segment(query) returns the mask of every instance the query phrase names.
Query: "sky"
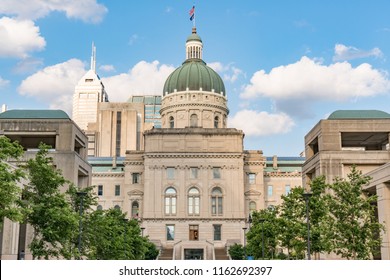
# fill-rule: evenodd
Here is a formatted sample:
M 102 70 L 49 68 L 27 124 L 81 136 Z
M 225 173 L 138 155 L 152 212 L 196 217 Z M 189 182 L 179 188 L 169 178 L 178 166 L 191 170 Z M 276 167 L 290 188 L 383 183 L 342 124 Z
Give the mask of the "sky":
M 96 47 L 96 70 L 106 88 L 110 101 L 126 101 L 130 95 L 161 95 L 164 83 L 169 74 L 185 60 L 185 40 L 190 34 L 194 22 L 190 21 L 189 10 L 195 4 L 195 25 L 203 43 L 203 58 L 208 65 L 218 72 L 224 81 L 228 97 L 229 117 L 228 126 L 243 130 L 245 134 L 244 147 L 248 150 L 262 150 L 265 156 L 299 156 L 304 149 L 304 137 L 314 125 L 336 110 L 376 109 L 390 113 L 390 0 L 331 0 L 327 1 L 315 0 L 247 0 L 243 1 L 221 0 L 206 1 L 166 0 L 130 0 L 0 0 L 0 104 L 6 104 L 9 109 L 62 109 L 72 116 L 72 98 L 75 86 L 90 67 L 92 41 Z

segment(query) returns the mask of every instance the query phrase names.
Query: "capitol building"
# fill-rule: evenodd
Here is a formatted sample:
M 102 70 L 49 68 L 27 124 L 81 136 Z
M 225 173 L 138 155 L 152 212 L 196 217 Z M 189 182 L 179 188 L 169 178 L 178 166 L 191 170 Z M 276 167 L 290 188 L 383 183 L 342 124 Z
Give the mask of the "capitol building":
M 52 145 L 55 152 L 54 160 L 66 178 L 80 186 L 94 185 L 98 199 L 97 209 L 119 208 L 131 219 L 138 219 L 143 233 L 161 249 L 161 259 L 226 259 L 226 248 L 235 243 L 243 244 L 251 212 L 276 206 L 282 202 L 281 196 L 286 195 L 296 186 L 308 186 L 311 179 L 320 174 L 329 175 L 329 180 L 336 176 L 345 176 L 345 169 L 353 164 L 360 164 L 374 179 L 368 188 L 371 193 L 382 194 L 378 202 L 379 220 L 386 223 L 388 230 L 383 236 L 382 259 L 390 259 L 389 247 L 390 203 L 390 174 L 388 145 L 390 136 L 390 115 L 386 113 L 372 114 L 368 112 L 336 112 L 327 120 L 321 120 L 305 138 L 305 152 L 307 157 L 286 157 L 278 155 L 265 156 L 262 150 L 244 150 L 244 132 L 238 129 L 226 127 L 229 114 L 228 97 L 223 80 L 203 59 L 203 42 L 194 26 L 183 47 L 184 63 L 170 74 L 161 90 L 161 95 L 132 96 L 125 102 L 110 102 L 110 97 L 96 71 L 96 52 L 93 47 L 90 69 L 76 85 L 73 97 L 73 118 L 61 111 L 45 110 L 11 110 L 0 114 L 0 133 L 20 142 L 31 157 L 40 140 Z M 32 232 L 28 225 L 19 226 L 8 221 L 4 225 L 1 242 L 1 259 L 16 259 L 22 249 L 29 256 L 27 244 Z M 367 145 L 365 151 L 346 148 Z M 365 124 L 365 131 L 361 132 L 361 123 Z

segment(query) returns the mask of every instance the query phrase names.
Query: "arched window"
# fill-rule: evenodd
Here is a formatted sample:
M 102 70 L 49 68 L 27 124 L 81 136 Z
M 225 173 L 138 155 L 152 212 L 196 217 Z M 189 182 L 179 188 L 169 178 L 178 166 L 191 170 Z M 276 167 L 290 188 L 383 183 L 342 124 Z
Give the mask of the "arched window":
M 191 215 L 199 215 L 200 213 L 200 194 L 198 189 L 194 187 L 192 187 L 188 192 L 188 214 Z
M 256 207 L 256 202 L 252 201 L 249 203 L 249 209 L 250 213 L 251 213 L 257 210 Z
M 170 128 L 174 128 L 174 118 L 175 117 L 171 116 L 169 118 L 169 124 Z
M 222 215 L 223 213 L 223 199 L 222 192 L 221 188 L 217 187 L 214 187 L 211 193 L 211 211 L 212 215 Z
M 176 195 L 176 191 L 174 188 L 170 187 L 166 189 L 165 194 L 165 214 L 168 215 L 175 215 L 176 213 L 176 202 L 177 198 Z
M 132 204 L 132 207 L 131 214 L 133 218 L 137 218 L 139 214 L 139 203 L 136 201 L 135 200 Z
M 121 209 L 119 205 L 115 205 L 114 208 L 114 209 L 119 210 Z
M 214 121 L 214 128 L 218 128 L 219 126 L 219 117 L 217 116 L 215 116 Z
M 198 125 L 198 118 L 197 114 L 192 114 L 190 117 L 190 127 L 197 127 Z
M 98 205 L 97 208 L 97 210 L 103 210 L 103 209 L 102 205 Z

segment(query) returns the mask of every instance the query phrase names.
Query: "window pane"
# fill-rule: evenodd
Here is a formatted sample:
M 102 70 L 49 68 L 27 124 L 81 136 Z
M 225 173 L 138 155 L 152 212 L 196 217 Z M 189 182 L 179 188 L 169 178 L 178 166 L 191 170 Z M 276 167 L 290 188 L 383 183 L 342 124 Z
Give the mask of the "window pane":
M 285 194 L 288 195 L 290 193 L 291 189 L 290 185 L 286 185 L 285 188 Z
M 216 198 L 214 197 L 213 196 L 211 200 L 212 210 L 212 214 L 215 215 L 216 213 Z
M 256 174 L 254 173 L 249 173 L 248 176 L 249 184 L 255 184 L 256 182 Z
M 165 214 L 170 214 L 170 198 L 168 197 L 166 198 L 165 199 Z
M 199 197 L 195 197 L 195 201 L 194 205 L 195 203 L 195 208 L 194 210 L 195 214 L 199 214 L 200 212 L 200 199 Z
M 98 185 L 98 196 L 102 196 L 103 194 L 103 185 Z
M 115 188 L 115 196 L 119 196 L 120 194 L 120 185 L 116 185 Z
M 198 168 L 190 168 L 190 178 L 193 179 L 197 179 L 198 177 Z
M 214 231 L 214 240 L 219 241 L 217 240 L 221 240 L 221 225 L 213 225 Z
M 222 197 L 218 197 L 218 214 L 222 214 L 223 213 L 222 210 Z
M 172 205 L 171 214 L 176 214 L 176 197 L 172 197 L 171 200 Z
M 174 179 L 175 168 L 169 167 L 167 169 L 167 179 Z
M 193 197 L 189 197 L 188 202 L 188 212 L 189 214 L 193 214 Z
M 219 179 L 221 178 L 220 169 L 219 167 L 215 167 L 214 169 L 213 167 L 213 178 L 215 179 Z
M 272 196 L 273 194 L 273 187 L 274 186 L 270 185 L 268 187 L 268 196 Z
M 175 230 L 175 226 L 173 225 L 167 225 L 166 229 L 167 231 L 167 240 L 174 240 Z
M 132 176 L 132 182 L 133 184 L 137 184 L 139 183 L 140 175 L 139 173 L 133 173 Z

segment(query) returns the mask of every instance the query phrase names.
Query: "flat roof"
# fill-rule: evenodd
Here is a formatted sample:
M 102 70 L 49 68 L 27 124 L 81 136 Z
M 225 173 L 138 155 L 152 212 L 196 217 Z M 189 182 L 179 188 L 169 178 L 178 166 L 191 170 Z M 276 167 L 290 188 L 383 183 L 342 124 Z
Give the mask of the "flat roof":
M 328 120 L 347 119 L 390 119 L 390 114 L 383 111 L 377 110 L 337 110 L 332 113 L 328 118 Z
M 2 113 L 0 113 L 0 119 L 70 119 L 70 118 L 67 113 L 66 113 L 62 110 L 32 110 L 16 109 L 14 110 L 9 110 Z

